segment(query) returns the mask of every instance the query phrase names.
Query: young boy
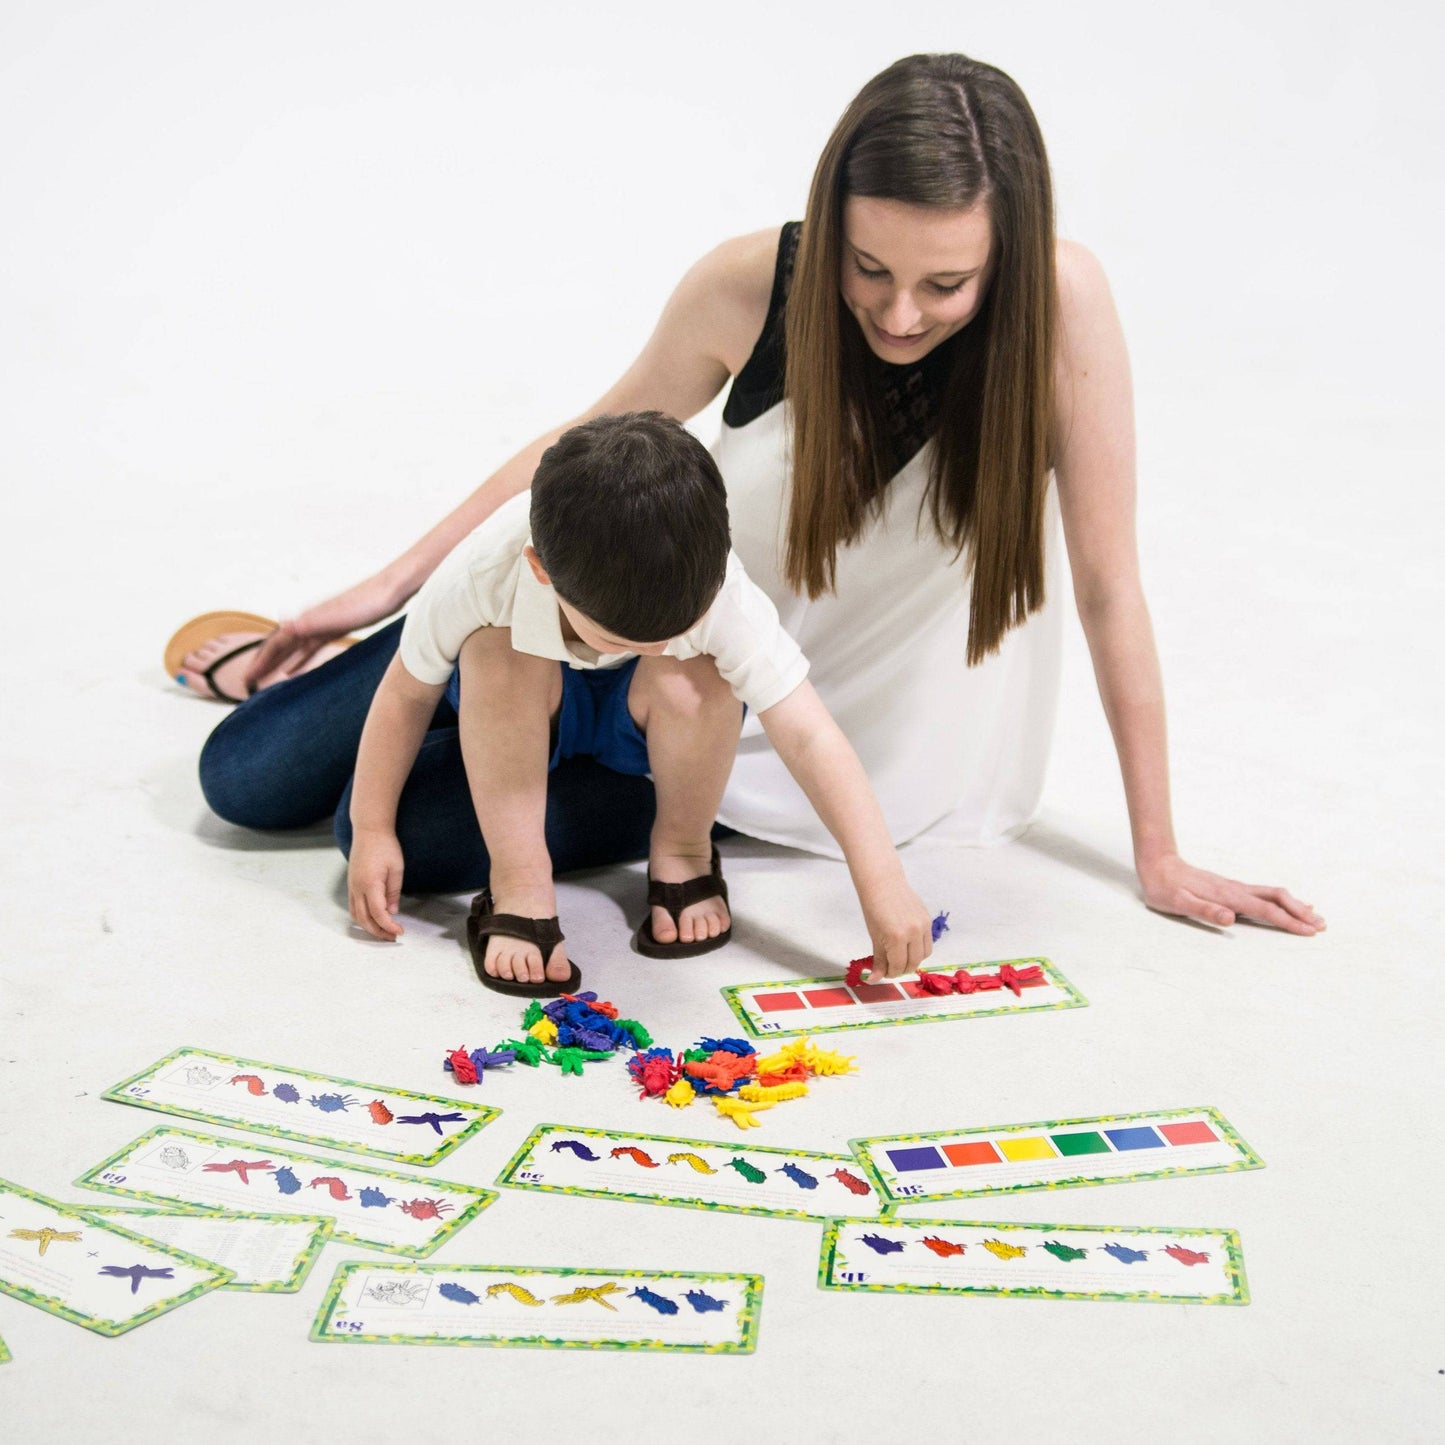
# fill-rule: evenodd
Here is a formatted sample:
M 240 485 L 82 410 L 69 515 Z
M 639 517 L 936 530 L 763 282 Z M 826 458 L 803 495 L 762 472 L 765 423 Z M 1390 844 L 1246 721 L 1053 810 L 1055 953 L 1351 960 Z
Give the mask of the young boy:
M 610 769 L 653 777 L 657 802 L 649 856 L 649 914 L 636 930 L 635 947 L 651 956 L 680 957 L 721 946 L 731 934 L 726 889 L 710 833 L 734 759 L 743 705 L 753 707 L 775 748 L 843 850 L 862 907 L 879 975 L 914 969 L 931 951 L 930 916 L 908 883 L 861 764 L 806 678 L 808 663 L 730 548 L 725 486 L 707 449 L 675 421 L 652 412 L 595 418 L 566 432 L 542 457 L 530 491 L 504 504 L 451 553 L 415 597 L 395 656 L 375 695 L 363 732 L 353 785 L 349 899 L 353 920 L 377 939 L 394 939 L 404 863 L 395 828 L 398 799 L 441 696 L 455 702 L 470 792 L 491 862 L 489 888 L 474 901 L 467 935 L 481 982 L 503 992 L 543 995 L 577 991 L 581 975 L 563 950 L 544 829 L 548 771 L 565 757 L 588 752 Z

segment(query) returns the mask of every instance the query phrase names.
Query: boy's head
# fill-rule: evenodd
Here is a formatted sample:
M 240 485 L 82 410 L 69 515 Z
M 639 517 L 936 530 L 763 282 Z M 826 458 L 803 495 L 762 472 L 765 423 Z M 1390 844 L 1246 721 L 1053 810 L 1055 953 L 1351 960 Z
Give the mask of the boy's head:
M 559 598 L 617 642 L 663 643 L 689 630 L 708 609 L 724 581 L 730 542 L 725 486 L 709 451 L 679 423 L 657 411 L 599 417 L 569 429 L 544 453 L 533 478 L 530 517 L 533 548 Z

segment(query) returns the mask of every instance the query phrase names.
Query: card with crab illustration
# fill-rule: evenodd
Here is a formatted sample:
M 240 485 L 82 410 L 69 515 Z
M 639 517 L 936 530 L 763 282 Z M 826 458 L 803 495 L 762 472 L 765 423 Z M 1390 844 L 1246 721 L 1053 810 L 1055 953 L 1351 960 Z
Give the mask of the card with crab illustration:
M 213 1213 L 235 1210 L 286 1213 L 289 1200 L 297 1216 L 322 1215 L 334 1221 L 333 1239 L 417 1258 L 426 1256 L 497 1198 L 495 1191 L 333 1159 L 269 1148 L 253 1140 L 228 1139 L 162 1126 L 138 1138 L 77 1179 L 78 1186 L 155 1203 L 181 1205 L 194 1212 Z
M 1233 1229 L 986 1222 L 891 1217 L 884 1220 L 834 1219 L 825 1229 L 818 1278 L 821 1288 L 867 1292 L 982 1294 L 1038 1298 L 1244 1305 L 1249 1299 L 1239 1235 Z
M 105 1336 L 118 1335 L 231 1282 L 233 1271 L 84 1213 L 82 1209 L 0 1179 L 0 1291 Z
M 184 1046 L 102 1093 L 103 1099 L 404 1164 L 430 1165 L 445 1157 L 497 1117 L 501 1110 L 470 1101 L 388 1087 Z
M 707 1354 L 751 1352 L 755 1345 L 763 1283 L 760 1276 L 743 1274 L 480 1265 L 404 1265 L 351 1261 L 340 1264 L 311 1331 L 313 1342 L 473 1345 L 649 1351 L 662 1350 Z

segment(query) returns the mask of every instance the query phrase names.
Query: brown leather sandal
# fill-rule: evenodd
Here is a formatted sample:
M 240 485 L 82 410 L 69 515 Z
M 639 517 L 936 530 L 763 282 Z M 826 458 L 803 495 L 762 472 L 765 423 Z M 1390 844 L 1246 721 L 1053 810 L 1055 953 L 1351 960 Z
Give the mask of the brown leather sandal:
M 474 897 L 467 923 L 467 939 L 475 971 L 484 986 L 500 993 L 530 998 L 547 998 L 580 991 L 582 977 L 577 965 L 569 960 L 569 977 L 563 982 L 546 978 L 536 983 L 504 979 L 485 971 L 486 939 L 493 934 L 517 938 L 533 944 L 539 949 L 545 965 L 554 950 L 564 939 L 557 917 L 538 919 L 494 912 L 491 891 L 487 889 Z
M 728 901 L 727 885 L 723 878 L 719 851 L 712 845 L 710 872 L 679 884 L 656 882 L 648 873 L 648 905 L 664 907 L 679 928 L 681 911 L 694 904 L 716 896 Z M 660 943 L 653 935 L 650 910 L 637 929 L 632 940 L 634 949 L 646 957 L 669 959 L 693 957 L 720 948 L 731 939 L 732 925 L 717 936 L 691 942 Z

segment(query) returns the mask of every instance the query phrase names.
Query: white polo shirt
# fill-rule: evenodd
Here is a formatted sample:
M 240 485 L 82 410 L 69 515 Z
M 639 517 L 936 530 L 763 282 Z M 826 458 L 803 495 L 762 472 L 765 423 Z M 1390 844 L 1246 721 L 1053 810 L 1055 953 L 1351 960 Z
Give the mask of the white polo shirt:
M 523 493 L 504 504 L 446 557 L 411 601 L 398 648 L 405 669 L 420 682 L 436 685 L 448 682 L 465 639 L 481 627 L 509 627 L 513 649 L 580 669 L 617 667 L 637 654 L 600 654 L 580 641 L 564 639 L 561 614 L 553 587 L 538 582 L 522 552 L 530 540 L 530 492 Z M 668 642 L 664 655 L 684 660 L 710 655 L 737 698 L 758 714 L 788 697 L 807 677 L 808 661 L 781 623 L 773 602 L 748 576 L 735 552 L 730 552 L 723 585 L 707 612 L 690 630 Z

